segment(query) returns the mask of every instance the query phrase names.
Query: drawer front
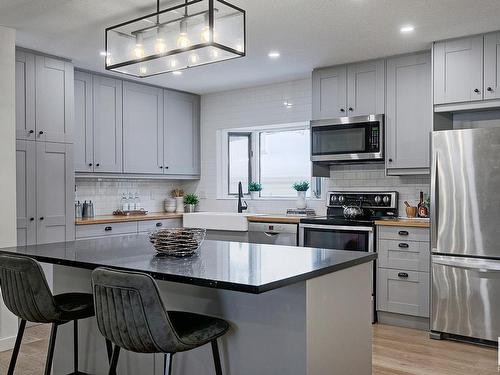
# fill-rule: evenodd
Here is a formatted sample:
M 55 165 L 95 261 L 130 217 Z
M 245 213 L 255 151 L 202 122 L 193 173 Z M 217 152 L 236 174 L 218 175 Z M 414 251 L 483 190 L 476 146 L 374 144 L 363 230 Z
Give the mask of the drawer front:
M 426 242 L 395 240 L 389 240 L 379 239 L 377 248 L 378 256 L 378 267 L 385 268 L 401 269 L 405 270 L 429 272 L 430 266 L 430 243 Z
M 415 241 L 419 241 L 430 242 L 430 229 L 426 228 L 402 227 L 390 226 L 378 226 L 378 238 L 381 239 Z
M 138 221 L 138 232 L 141 233 L 149 232 L 157 229 L 172 228 L 178 228 L 182 227 L 182 219 L 164 219 L 162 220 L 156 220 Z
M 382 311 L 424 317 L 429 317 L 429 290 L 430 274 L 426 272 L 422 272 L 379 268 L 377 274 L 377 309 Z
M 110 236 L 128 234 L 133 234 L 137 233 L 137 222 L 126 222 L 122 223 L 99 224 L 85 225 L 76 225 L 76 239 Z

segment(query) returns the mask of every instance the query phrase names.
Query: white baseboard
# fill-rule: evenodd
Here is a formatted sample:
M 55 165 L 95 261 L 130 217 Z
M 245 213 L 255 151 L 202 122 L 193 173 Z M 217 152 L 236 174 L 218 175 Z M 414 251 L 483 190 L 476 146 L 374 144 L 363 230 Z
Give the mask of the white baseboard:
M 10 336 L 12 337 L 8 337 L 0 339 L 0 352 L 1 352 L 13 349 L 15 343 L 16 337 L 17 336 Z

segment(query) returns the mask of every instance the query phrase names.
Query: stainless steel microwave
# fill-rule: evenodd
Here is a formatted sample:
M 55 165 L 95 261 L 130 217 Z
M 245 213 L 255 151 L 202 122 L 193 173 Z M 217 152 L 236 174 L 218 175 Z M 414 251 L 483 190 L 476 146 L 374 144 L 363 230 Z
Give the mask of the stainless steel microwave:
M 384 115 L 369 115 L 367 116 L 343 117 L 327 120 L 315 120 L 310 122 L 311 146 L 311 161 L 316 162 L 341 163 L 368 162 L 384 161 Z

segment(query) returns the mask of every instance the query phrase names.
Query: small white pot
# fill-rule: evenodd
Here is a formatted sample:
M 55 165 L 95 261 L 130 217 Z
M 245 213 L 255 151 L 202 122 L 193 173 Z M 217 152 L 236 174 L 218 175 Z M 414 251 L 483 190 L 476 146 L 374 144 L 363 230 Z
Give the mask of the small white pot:
M 307 208 L 306 197 L 306 191 L 297 191 L 297 196 L 296 205 L 298 209 L 303 209 Z
M 176 205 L 176 213 L 183 213 L 184 211 L 184 197 L 175 197 Z
M 259 192 L 257 191 L 250 191 L 251 200 L 252 199 L 257 199 L 259 196 Z

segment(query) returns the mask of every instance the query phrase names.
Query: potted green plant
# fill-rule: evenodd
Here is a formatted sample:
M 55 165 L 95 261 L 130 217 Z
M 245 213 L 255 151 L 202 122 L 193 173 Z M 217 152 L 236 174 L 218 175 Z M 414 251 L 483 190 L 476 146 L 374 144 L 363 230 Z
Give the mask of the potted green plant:
M 305 200 L 307 190 L 308 190 L 310 185 L 309 182 L 304 180 L 305 181 L 300 181 L 296 182 L 292 185 L 293 189 L 297 191 L 297 199 L 296 204 L 298 209 L 304 209 L 307 207 L 306 198 Z
M 262 185 L 260 183 L 254 182 L 250 182 L 248 186 L 248 190 L 252 199 L 254 199 L 258 198 L 259 194 L 259 193 L 262 189 Z
M 184 196 L 184 203 L 186 207 L 186 212 L 195 212 L 196 206 L 199 202 L 199 199 L 197 195 L 190 193 L 185 195 Z

